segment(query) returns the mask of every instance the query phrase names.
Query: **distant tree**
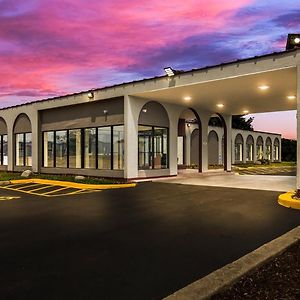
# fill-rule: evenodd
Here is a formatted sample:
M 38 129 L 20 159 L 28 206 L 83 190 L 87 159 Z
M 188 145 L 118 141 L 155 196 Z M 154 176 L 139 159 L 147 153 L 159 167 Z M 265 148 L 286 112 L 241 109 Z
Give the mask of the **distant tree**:
M 253 131 L 253 128 L 252 123 L 254 119 L 255 118 L 251 117 L 247 119 L 245 119 L 244 115 L 234 115 L 236 116 L 232 116 L 232 128 L 236 129 L 247 130 Z M 211 117 L 209 121 L 209 126 L 211 126 L 222 127 L 222 123 L 220 118 L 218 117 Z
M 281 151 L 282 161 L 296 161 L 297 157 L 297 141 L 295 140 L 288 139 L 282 138 L 281 143 Z

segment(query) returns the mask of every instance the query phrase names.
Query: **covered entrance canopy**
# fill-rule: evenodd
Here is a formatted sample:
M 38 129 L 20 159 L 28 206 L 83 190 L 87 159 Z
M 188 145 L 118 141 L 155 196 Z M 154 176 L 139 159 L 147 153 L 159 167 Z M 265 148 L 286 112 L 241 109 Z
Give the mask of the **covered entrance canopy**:
M 166 76 L 135 83 L 127 96 L 146 101 L 156 101 L 162 103 L 166 106 L 172 106 L 190 108 L 197 112 L 200 117 L 202 130 L 202 141 L 199 146 L 202 154 L 202 161 L 208 158 L 207 139 L 207 130 L 206 126 L 211 115 L 216 113 L 222 117 L 227 128 L 225 143 L 231 148 L 231 116 L 244 114 L 294 110 L 300 107 L 300 48 L 266 55 L 204 68 L 191 70 L 186 72 L 178 72 L 173 76 Z M 224 154 L 226 165 L 231 165 L 231 150 Z M 297 188 L 300 188 L 300 160 L 298 165 Z M 298 137 L 300 140 L 300 117 L 298 123 Z M 298 161 L 300 158 L 300 147 L 298 147 Z

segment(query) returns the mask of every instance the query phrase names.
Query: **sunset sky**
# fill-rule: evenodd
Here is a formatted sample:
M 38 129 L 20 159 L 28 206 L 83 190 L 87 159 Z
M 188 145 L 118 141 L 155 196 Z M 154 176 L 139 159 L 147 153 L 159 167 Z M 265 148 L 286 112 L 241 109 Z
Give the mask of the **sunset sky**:
M 64 94 L 163 74 L 163 68 L 167 66 L 186 70 L 272 52 L 284 50 L 287 33 L 300 33 L 300 1 L 290 0 L 217 0 L 174 0 L 170 1 L 154 0 L 148 1 L 122 0 L 0 0 L 0 86 L 0 106 L 2 107 Z M 295 138 L 296 119 L 294 111 L 281 113 L 256 115 L 254 125 L 256 130 L 278 132 L 289 138 Z

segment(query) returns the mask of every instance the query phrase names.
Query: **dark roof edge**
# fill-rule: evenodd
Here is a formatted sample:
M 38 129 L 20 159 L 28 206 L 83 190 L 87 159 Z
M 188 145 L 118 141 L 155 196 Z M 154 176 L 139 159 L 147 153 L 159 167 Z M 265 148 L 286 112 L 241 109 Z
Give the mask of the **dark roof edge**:
M 62 98 L 79 95 L 84 93 L 88 93 L 90 91 L 99 91 L 119 87 L 125 85 L 134 84 L 152 80 L 159 79 L 167 77 L 167 75 L 163 75 L 161 76 L 156 76 L 133 81 L 116 84 L 110 86 L 106 86 L 99 88 L 91 89 L 64 95 L 43 99 L 31 101 L 16 105 L 1 108 L 0 110 L 4 110 L 18 107 L 32 104 L 55 100 Z M 182 75 L 193 72 L 203 71 L 215 68 L 248 61 L 255 59 L 259 59 L 267 57 L 289 53 L 298 51 L 300 48 L 293 48 L 295 49 L 281 51 L 279 52 L 275 52 L 247 58 L 243 59 L 237 59 L 237 60 L 204 67 L 191 69 L 192 70 L 182 71 L 178 72 L 174 77 Z

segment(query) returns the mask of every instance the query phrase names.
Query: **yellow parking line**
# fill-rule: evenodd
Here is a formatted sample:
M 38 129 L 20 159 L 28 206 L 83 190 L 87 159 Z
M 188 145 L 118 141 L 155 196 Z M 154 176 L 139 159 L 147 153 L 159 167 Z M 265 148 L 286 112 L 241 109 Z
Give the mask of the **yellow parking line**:
M 68 187 L 63 187 L 58 189 L 56 189 L 45 193 L 39 194 L 42 195 L 47 195 L 60 191 L 68 189 Z
M 49 188 L 50 187 L 51 187 L 49 184 L 48 186 L 42 187 L 28 191 L 29 192 L 31 193 L 37 191 Z
M 33 187 L 41 184 L 34 183 L 32 184 L 30 184 L 28 185 L 15 188 L 13 189 L 16 190 L 21 190 L 28 187 Z

